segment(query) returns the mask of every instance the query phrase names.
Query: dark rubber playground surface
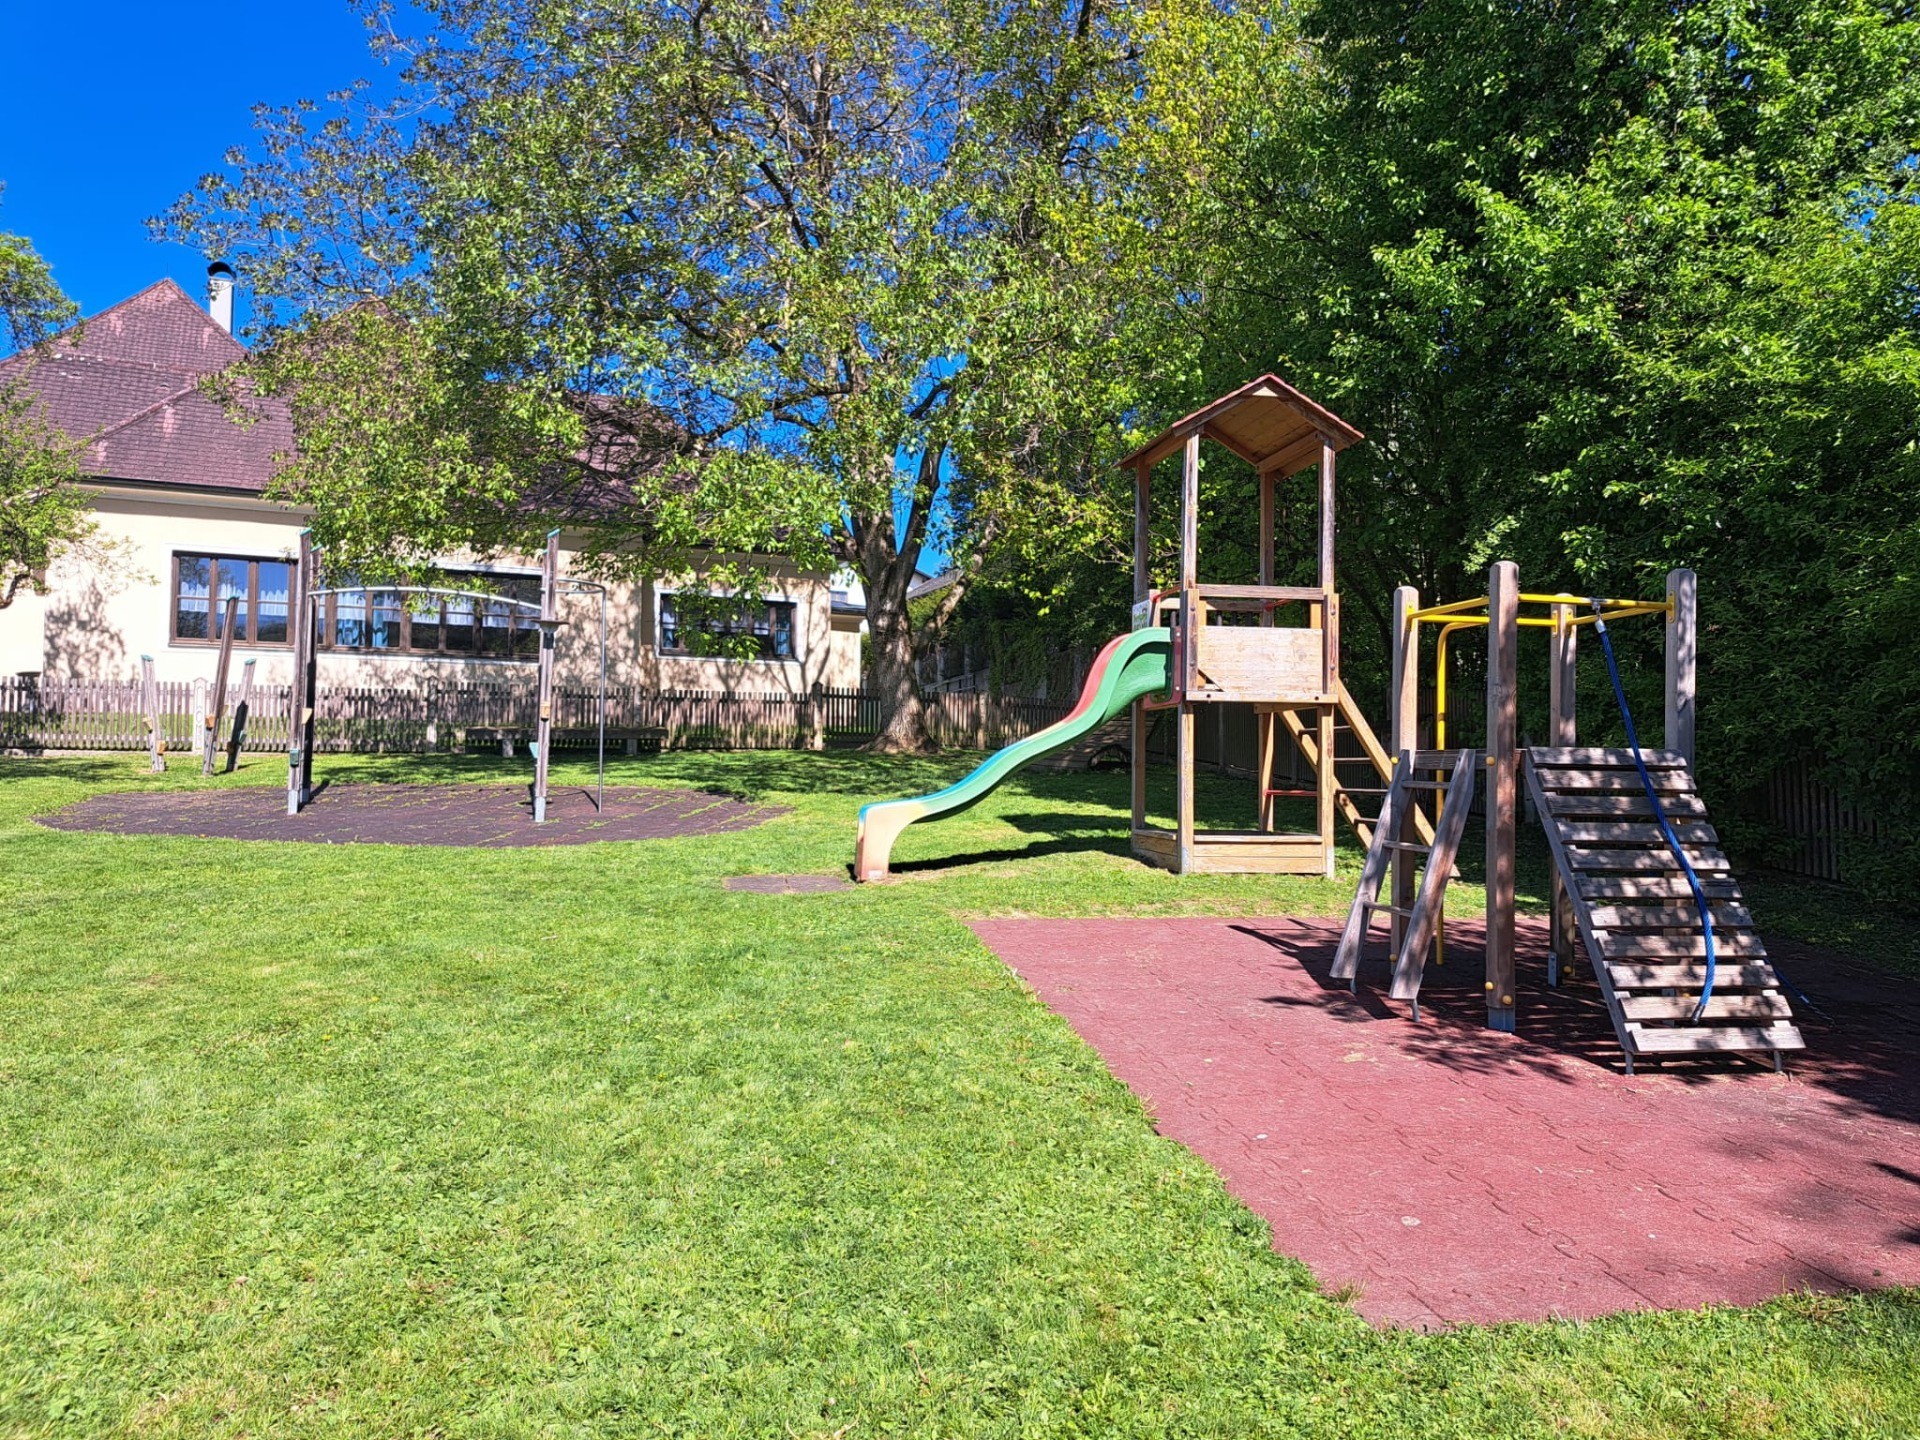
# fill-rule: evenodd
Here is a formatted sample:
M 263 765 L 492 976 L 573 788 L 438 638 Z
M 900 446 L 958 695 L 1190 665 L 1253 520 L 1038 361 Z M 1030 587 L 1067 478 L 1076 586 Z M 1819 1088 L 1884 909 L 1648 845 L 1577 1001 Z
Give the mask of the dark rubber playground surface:
M 143 792 L 98 795 L 42 819 L 51 828 L 133 834 L 330 843 L 367 843 L 508 848 L 683 837 L 748 829 L 785 812 L 783 808 L 748 804 L 723 796 L 693 791 L 628 788 L 607 788 L 604 812 L 596 812 L 590 792 L 571 787 L 551 790 L 546 824 L 534 825 L 528 787 L 487 784 L 420 785 L 324 785 L 298 816 L 285 815 L 285 791 L 253 786 L 193 793 Z
M 1862 965 L 1769 942 L 1783 970 L 1826 1014 L 1796 1008 L 1810 1047 L 1781 1076 L 1742 1059 L 1685 1060 L 1626 1079 L 1597 990 L 1582 964 L 1559 993 L 1544 988 L 1544 926 L 1523 923 L 1520 1034 L 1485 1030 L 1477 928 L 1454 927 L 1455 963 L 1428 974 L 1420 1023 L 1384 1001 L 1385 963 L 1364 963 L 1359 997 L 1327 978 L 1339 923 L 1280 919 L 988 920 L 974 930 L 1096 1049 L 1155 1115 L 1159 1130 L 1212 1163 L 1236 1196 L 1271 1223 L 1277 1249 L 1304 1260 L 1328 1290 L 1354 1286 L 1360 1312 L 1375 1323 L 1422 1326 L 1599 1315 L 1625 1309 L 1756 1303 L 1790 1289 L 1839 1290 L 1920 1283 L 1920 989 Z

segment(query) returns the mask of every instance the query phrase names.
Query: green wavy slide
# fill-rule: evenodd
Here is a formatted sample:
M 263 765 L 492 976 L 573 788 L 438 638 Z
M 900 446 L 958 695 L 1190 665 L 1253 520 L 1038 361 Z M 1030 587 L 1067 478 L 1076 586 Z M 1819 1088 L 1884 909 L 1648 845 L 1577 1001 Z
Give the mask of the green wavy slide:
M 954 814 L 971 806 L 1020 768 L 1070 745 L 1090 731 L 1126 712 L 1134 701 L 1170 688 L 1172 667 L 1171 630 L 1154 626 L 1119 636 L 1105 646 L 1092 665 L 1076 707 L 1060 721 L 994 753 L 966 777 L 942 790 L 923 796 L 867 804 L 860 810 L 854 876 L 861 881 L 884 879 L 887 875 L 894 840 L 913 822 Z

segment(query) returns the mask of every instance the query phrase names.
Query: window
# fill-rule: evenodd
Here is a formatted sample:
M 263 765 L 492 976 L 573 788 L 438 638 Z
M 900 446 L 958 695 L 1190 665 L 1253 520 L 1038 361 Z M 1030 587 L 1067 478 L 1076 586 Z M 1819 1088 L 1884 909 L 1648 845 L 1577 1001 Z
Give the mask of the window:
M 713 596 L 664 594 L 660 595 L 660 646 L 662 653 L 787 660 L 795 658 L 795 603 L 779 600 L 748 604 Z
M 175 556 L 172 639 L 179 643 L 219 644 L 228 601 L 235 601 L 235 644 L 272 647 L 289 645 L 289 595 L 293 565 L 286 561 L 211 555 L 180 554 Z
M 540 640 L 536 609 L 509 601 L 539 602 L 541 585 L 538 575 L 454 571 L 444 581 L 446 588 L 477 593 L 468 595 L 404 594 L 392 589 L 344 590 L 322 599 L 322 648 L 338 651 L 510 659 L 537 659 Z

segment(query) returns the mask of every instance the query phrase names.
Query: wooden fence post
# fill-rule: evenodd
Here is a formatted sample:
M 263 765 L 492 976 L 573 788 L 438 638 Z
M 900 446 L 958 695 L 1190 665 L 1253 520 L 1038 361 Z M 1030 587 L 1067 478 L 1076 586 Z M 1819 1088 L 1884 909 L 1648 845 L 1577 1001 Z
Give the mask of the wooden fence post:
M 1490 572 L 1488 616 L 1486 850 L 1486 916 L 1485 995 L 1489 1028 L 1511 1033 L 1515 1028 L 1515 880 L 1516 804 L 1518 784 L 1517 703 L 1518 576 L 1515 562 L 1497 562 Z

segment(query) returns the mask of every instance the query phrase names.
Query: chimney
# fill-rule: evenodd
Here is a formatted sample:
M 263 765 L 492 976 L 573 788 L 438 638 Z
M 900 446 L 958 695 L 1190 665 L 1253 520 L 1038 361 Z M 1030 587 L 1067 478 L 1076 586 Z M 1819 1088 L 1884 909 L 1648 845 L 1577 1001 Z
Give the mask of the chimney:
M 208 303 L 209 313 L 214 322 L 224 331 L 231 334 L 233 327 L 233 293 L 236 273 L 225 262 L 214 262 L 207 269 Z

